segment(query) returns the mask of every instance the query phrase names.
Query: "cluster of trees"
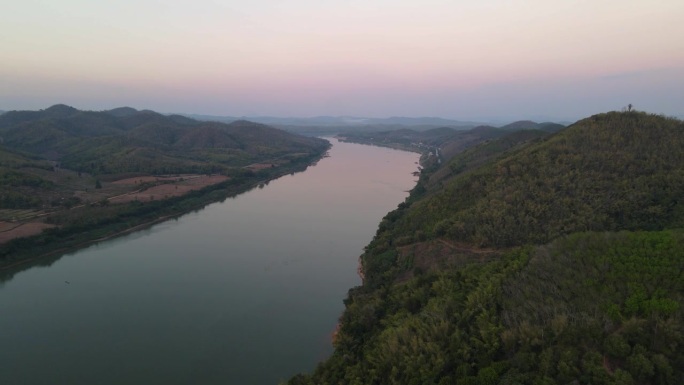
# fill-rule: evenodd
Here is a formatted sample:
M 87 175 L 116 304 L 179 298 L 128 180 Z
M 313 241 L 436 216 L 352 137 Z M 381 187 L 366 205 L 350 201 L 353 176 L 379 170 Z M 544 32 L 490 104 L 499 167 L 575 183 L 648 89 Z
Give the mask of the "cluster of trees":
M 38 190 L 50 190 L 54 188 L 53 183 L 38 176 L 21 170 L 27 168 L 46 170 L 52 170 L 52 166 L 49 162 L 34 158 L 28 155 L 10 151 L 0 144 L 0 209 L 22 209 L 38 207 L 43 201 L 32 192 Z
M 362 257 L 364 285 L 350 290 L 332 358 L 320 364 L 313 374 L 293 377 L 289 384 L 656 384 L 678 384 L 684 381 L 684 230 L 684 210 L 679 203 L 684 195 L 684 124 L 680 121 L 634 111 L 597 115 L 550 136 L 528 133 L 483 144 L 458 155 L 442 167 L 422 177 L 409 198 L 385 218 Z M 441 244 L 451 245 L 448 251 Z
M 681 306 L 684 290 L 684 273 L 680 270 L 684 255 L 684 234 L 680 231 L 629 233 L 589 233 L 577 234 L 547 246 L 521 248 L 503 253 L 498 259 L 486 264 L 469 264 L 461 268 L 419 275 L 404 283 L 387 286 L 381 290 L 354 289 L 350 293 L 333 357 L 319 366 L 312 377 L 301 375 L 291 380 L 290 384 L 553 384 L 557 383 L 610 384 L 680 384 L 684 362 L 684 323 Z
M 23 209 L 36 207 L 41 205 L 42 200 L 30 192 L 36 189 L 51 189 L 55 187 L 53 183 L 37 176 L 3 167 L 0 167 L 0 208 L 11 209 Z

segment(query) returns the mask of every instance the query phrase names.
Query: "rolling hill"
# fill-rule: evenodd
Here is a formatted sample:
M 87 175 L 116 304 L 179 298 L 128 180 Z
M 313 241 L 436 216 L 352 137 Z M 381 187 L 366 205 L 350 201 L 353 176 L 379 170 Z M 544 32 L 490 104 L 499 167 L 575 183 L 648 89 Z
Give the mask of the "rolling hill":
M 136 172 L 149 173 L 222 172 L 234 167 L 240 167 L 268 157 L 274 158 L 297 154 L 311 154 L 325 148 L 325 141 L 295 135 L 260 124 L 242 121 L 225 124 L 213 122 L 200 122 L 178 115 L 167 116 L 146 110 L 140 111 L 127 107 L 102 112 L 82 111 L 63 105 L 56 105 L 41 111 L 10 111 L 0 117 L 0 134 L 6 147 L 40 156 L 50 160 L 59 161 L 62 167 L 94 174 L 106 174 Z

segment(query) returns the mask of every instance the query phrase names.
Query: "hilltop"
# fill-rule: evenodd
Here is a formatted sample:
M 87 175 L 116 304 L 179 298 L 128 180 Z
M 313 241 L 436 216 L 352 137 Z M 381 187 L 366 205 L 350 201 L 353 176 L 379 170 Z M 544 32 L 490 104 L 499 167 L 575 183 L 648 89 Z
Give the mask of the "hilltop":
M 479 384 L 679 384 L 684 377 L 684 272 L 681 268 L 684 258 L 684 152 L 684 122 L 674 119 L 633 111 L 601 114 L 580 121 L 554 133 L 537 129 L 517 131 L 478 144 L 424 170 L 419 182 L 407 200 L 383 219 L 376 235 L 361 257 L 363 285 L 350 290 L 335 342 L 335 353 L 310 376 L 298 375 L 290 384 L 362 383 L 367 384 L 450 383 Z

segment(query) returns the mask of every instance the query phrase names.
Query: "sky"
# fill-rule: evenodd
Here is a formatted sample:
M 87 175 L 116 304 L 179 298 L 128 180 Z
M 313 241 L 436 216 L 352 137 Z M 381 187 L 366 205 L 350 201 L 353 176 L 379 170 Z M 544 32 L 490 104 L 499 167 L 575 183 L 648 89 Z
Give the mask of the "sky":
M 59 102 L 87 110 L 101 110 L 124 106 L 166 112 L 240 116 L 308 117 L 321 115 L 378 117 L 401 116 L 435 116 L 465 120 L 528 119 L 573 120 L 633 104 L 636 109 L 673 116 L 684 116 L 684 0 L 411 0 L 128 0 L 106 1 L 78 0 L 0 0 L 0 110 L 42 109 Z

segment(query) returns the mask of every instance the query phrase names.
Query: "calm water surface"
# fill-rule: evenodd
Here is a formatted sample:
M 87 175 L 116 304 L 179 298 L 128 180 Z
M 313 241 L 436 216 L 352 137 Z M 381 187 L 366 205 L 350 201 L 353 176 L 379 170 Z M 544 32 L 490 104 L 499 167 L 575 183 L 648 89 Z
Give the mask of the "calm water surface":
M 415 183 L 417 154 L 361 145 L 340 143 L 334 140 L 330 155 L 303 173 L 283 177 L 255 190 L 135 234 L 104 242 L 40 265 L 0 273 L 0 384 L 276 384 L 298 372 L 309 371 L 332 352 L 330 337 L 342 309 L 347 290 L 360 283 L 356 270 L 361 249 L 371 240 L 382 217 L 404 200 Z

